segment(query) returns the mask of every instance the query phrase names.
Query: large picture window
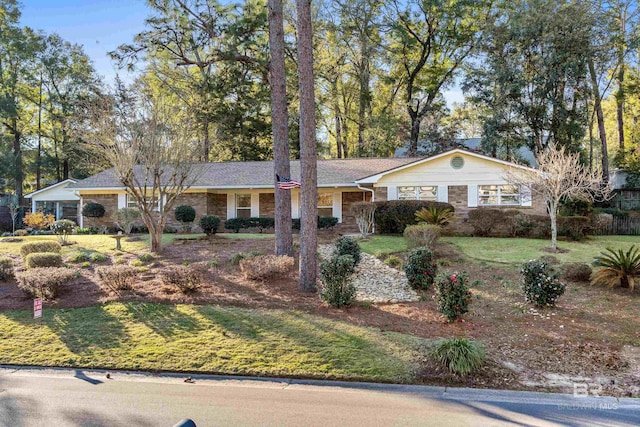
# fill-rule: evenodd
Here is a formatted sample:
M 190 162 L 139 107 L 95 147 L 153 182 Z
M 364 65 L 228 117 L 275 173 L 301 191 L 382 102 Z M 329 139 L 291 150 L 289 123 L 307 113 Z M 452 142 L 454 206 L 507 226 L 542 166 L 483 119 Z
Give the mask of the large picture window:
M 236 194 L 236 218 L 247 218 L 251 217 L 251 194 Z
M 127 193 L 126 200 L 126 207 L 128 208 L 132 208 L 137 209 L 138 205 L 136 200 L 132 195 L 128 194 Z M 157 197 L 153 210 L 160 212 L 163 206 L 162 202 L 159 197 L 158 199 Z
M 317 206 L 318 210 L 318 215 L 321 217 L 329 217 L 333 216 L 333 193 L 318 193 L 318 202 Z
M 399 186 L 398 189 L 398 200 L 437 200 L 437 186 Z
M 519 186 L 513 185 L 482 185 L 478 187 L 478 204 L 484 206 L 497 206 L 504 205 L 509 206 L 520 205 L 521 203 L 520 191 Z

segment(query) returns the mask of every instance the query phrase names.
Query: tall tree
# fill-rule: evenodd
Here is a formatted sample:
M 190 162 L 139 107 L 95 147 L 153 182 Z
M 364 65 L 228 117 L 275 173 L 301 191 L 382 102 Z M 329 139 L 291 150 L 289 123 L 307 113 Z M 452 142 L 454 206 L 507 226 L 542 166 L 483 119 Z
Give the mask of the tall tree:
M 314 86 L 311 0 L 296 0 L 298 48 L 298 70 L 300 106 L 300 138 L 301 188 L 301 219 L 300 242 L 300 275 L 299 290 L 303 292 L 316 292 L 317 268 L 317 173 L 315 109 Z
M 443 0 L 409 0 L 405 2 L 393 1 L 394 18 L 391 24 L 393 41 L 391 48 L 395 64 L 402 76 L 406 109 L 411 121 L 409 145 L 409 154 L 417 153 L 421 121 L 432 111 L 443 89 L 452 84 L 456 74 L 463 63 L 473 52 L 478 42 L 489 15 L 489 3 L 484 1 L 470 0 L 447 1 Z
M 276 176 L 290 177 L 289 149 L 288 136 L 288 116 L 286 86 L 284 25 L 282 0 L 269 0 L 269 39 L 270 61 L 271 110 L 272 124 L 274 164 L 275 211 L 276 255 L 292 255 L 293 251 L 291 211 L 291 192 L 278 188 Z

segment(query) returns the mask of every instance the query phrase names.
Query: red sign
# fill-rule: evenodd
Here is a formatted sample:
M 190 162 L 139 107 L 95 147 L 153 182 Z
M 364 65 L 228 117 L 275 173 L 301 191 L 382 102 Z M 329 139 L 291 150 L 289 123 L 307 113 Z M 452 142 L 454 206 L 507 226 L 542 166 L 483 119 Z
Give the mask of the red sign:
M 34 300 L 34 318 L 38 318 L 42 317 L 42 300 L 41 298 L 37 298 L 35 299 Z

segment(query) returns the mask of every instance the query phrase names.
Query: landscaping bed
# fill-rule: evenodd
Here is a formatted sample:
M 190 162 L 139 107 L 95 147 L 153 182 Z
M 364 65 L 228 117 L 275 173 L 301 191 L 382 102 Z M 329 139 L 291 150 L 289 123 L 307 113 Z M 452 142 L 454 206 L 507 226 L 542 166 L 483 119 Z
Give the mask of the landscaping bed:
M 366 328 L 385 338 L 388 331 L 416 338 L 423 348 L 434 339 L 444 337 L 467 337 L 481 343 L 491 361 L 479 373 L 465 377 L 452 376 L 425 357 L 426 349 L 414 354 L 412 373 L 396 380 L 419 383 L 572 392 L 574 382 L 597 382 L 603 385 L 603 393 L 623 396 L 640 395 L 640 330 L 637 318 L 640 293 L 618 288 L 598 288 L 582 282 L 568 282 L 566 292 L 553 308 L 535 309 L 524 301 L 519 283 L 518 264 L 514 250 L 505 261 L 497 258 L 510 247 L 538 245 L 544 248 L 546 241 L 522 239 L 445 238 L 434 248 L 441 272 L 467 271 L 472 283 L 473 301 L 462 322 L 448 323 L 437 310 L 432 289 L 419 293 L 421 301 L 397 303 L 357 303 L 350 308 L 334 309 L 321 302 L 317 295 L 302 294 L 297 291 L 297 270 L 265 281 L 246 280 L 231 259 L 235 254 L 256 251 L 266 254 L 273 253 L 274 236 L 230 236 L 188 239 L 175 238 L 162 255 L 141 264 L 142 275 L 130 291 L 115 294 L 97 279 L 95 272 L 97 266 L 115 264 L 120 257 L 127 263 L 137 263 L 145 242 L 125 242 L 125 254 L 106 251 L 108 258 L 104 263 L 92 262 L 88 268 L 78 268 L 82 277 L 63 286 L 59 299 L 45 303 L 45 324 L 49 331 L 44 344 L 55 346 L 58 356 L 47 358 L 47 351 L 37 358 L 24 350 L 34 344 L 31 327 L 35 327 L 28 311 L 17 312 L 6 310 L 30 309 L 32 303 L 12 281 L 0 285 L 0 311 L 0 341 L 8 343 L 0 352 L 3 363 L 32 363 L 69 366 L 86 366 L 92 360 L 112 360 L 113 352 L 101 342 L 102 322 L 92 320 L 92 313 L 99 313 L 108 325 L 128 331 L 131 326 L 122 320 L 133 316 L 126 307 L 159 307 L 149 311 L 149 322 L 156 322 L 144 330 L 142 317 L 135 321 L 135 329 L 152 331 L 156 328 L 158 335 L 172 337 L 173 330 L 182 331 L 187 317 L 169 313 L 154 320 L 163 310 L 196 312 L 215 303 L 215 310 L 247 310 L 259 317 L 267 317 L 273 312 L 298 318 L 301 329 L 315 330 L 321 335 L 331 328 L 315 318 L 347 328 Z M 238 358 L 247 366 L 229 365 L 213 360 L 180 366 L 180 348 L 167 343 L 167 366 L 162 366 L 149 348 L 125 362 L 104 363 L 104 367 L 122 367 L 142 369 L 172 369 L 272 375 L 286 375 L 286 368 L 276 367 L 261 370 L 247 354 Z M 200 291 L 189 295 L 167 289 L 159 279 L 164 272 L 184 263 L 217 261 Z M 584 243 L 559 242 L 569 252 L 556 255 L 559 260 L 573 261 L 573 257 L 589 262 L 585 257 L 617 242 L 623 247 L 631 242 L 615 237 L 599 237 Z M 290 375 L 366 379 L 385 381 L 398 374 L 370 376 L 344 371 L 309 371 L 293 370 Z M 381 244 L 377 236 L 362 245 L 364 250 L 386 259 L 384 248 L 407 249 L 400 237 L 384 236 Z M 214 316 L 183 337 L 183 343 L 198 342 L 200 332 L 221 322 L 219 316 Z M 53 328 L 66 322 L 76 325 L 75 336 L 86 335 L 86 339 L 76 338 L 74 343 L 66 342 L 59 336 L 68 331 Z M 358 339 L 349 339 L 339 344 L 346 355 L 354 351 L 363 358 L 367 353 L 357 350 Z M 321 234 L 321 243 L 326 244 L 335 239 L 336 233 Z M 306 356 L 299 352 L 294 363 L 301 369 Z M 257 321 L 247 314 L 239 324 Z M 221 356 L 211 350 L 207 357 L 214 360 Z M 253 347 L 261 352 L 276 351 L 266 347 Z M 520 261 L 528 259 L 535 252 L 525 252 Z M 140 244 L 140 249 L 127 249 L 132 243 Z M 87 306 L 82 310 L 53 310 Z M 116 312 L 117 321 L 103 311 Z M 20 269 L 20 257 L 12 255 Z M 260 332 L 250 339 L 262 340 Z M 324 343 L 309 352 L 318 352 Z M 344 355 L 331 355 L 331 361 Z M 121 332 L 119 339 L 130 339 Z M 277 342 L 275 331 L 270 340 Z M 402 252 L 397 258 L 407 259 Z M 94 361 L 90 366 L 103 365 Z

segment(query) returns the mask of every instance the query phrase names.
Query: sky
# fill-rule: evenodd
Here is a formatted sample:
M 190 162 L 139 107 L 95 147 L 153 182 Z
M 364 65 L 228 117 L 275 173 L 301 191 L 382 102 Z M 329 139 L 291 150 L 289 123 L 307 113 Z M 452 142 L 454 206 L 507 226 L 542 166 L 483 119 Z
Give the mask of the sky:
M 135 35 L 144 30 L 144 21 L 148 14 L 147 6 L 144 0 L 23 0 L 21 23 L 35 30 L 42 30 L 47 33 L 58 33 L 64 40 L 84 46 L 84 50 L 92 60 L 98 73 L 104 77 L 107 82 L 112 82 L 117 72 L 127 81 L 127 72 L 123 70 L 118 70 L 106 53 L 116 49 L 119 45 L 132 42 Z M 453 102 L 462 102 L 464 98 L 459 88 L 455 87 L 443 93 L 450 108 Z

